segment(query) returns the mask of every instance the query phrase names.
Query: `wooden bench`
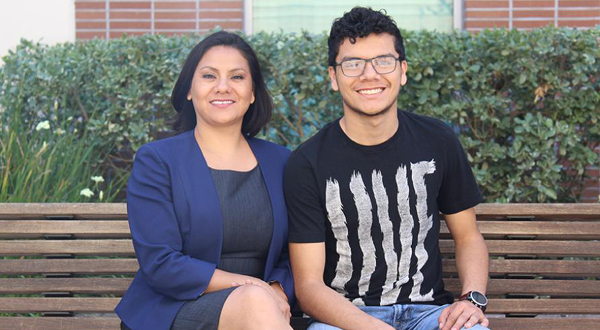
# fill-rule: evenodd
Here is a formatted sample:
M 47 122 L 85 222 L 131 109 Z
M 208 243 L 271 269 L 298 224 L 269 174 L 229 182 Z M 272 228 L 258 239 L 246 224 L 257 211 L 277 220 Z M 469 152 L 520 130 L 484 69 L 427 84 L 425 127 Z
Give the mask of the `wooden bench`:
M 131 241 L 124 204 L 0 204 L 0 330 L 66 330 L 119 329 L 119 321 L 113 310 L 138 267 Z M 491 255 L 489 291 L 490 304 L 488 309 L 492 330 L 535 329 L 567 330 L 600 328 L 600 204 L 482 204 L 476 208 L 480 228 L 485 237 Z M 447 289 L 457 293 L 461 290 L 453 259 L 453 244 L 446 227 L 442 226 L 441 250 L 444 256 L 444 271 Z M 304 329 L 307 319 L 293 318 L 295 329 Z

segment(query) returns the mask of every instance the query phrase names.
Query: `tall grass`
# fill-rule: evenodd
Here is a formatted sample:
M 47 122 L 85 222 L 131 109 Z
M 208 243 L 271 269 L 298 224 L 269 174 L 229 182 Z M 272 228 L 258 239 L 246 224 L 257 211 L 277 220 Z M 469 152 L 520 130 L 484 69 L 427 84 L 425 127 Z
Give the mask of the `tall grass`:
M 97 143 L 86 129 L 84 123 L 78 122 L 71 117 L 63 118 L 57 103 L 55 102 L 53 113 L 47 117 L 34 119 L 39 122 L 34 129 L 21 122 L 21 107 L 17 104 L 15 109 L 0 109 L 0 118 L 2 122 L 0 128 L 0 202 L 112 202 L 125 182 L 126 176 L 121 173 L 109 178 L 102 174 L 106 153 L 98 152 Z

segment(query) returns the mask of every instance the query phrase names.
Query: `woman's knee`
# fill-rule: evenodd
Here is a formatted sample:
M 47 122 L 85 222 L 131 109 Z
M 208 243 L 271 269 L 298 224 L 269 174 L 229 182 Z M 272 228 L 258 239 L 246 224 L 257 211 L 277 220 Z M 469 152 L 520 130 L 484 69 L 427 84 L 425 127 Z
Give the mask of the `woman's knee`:
M 271 320 L 281 314 L 277 303 L 275 299 L 267 289 L 254 285 L 243 285 L 232 292 L 226 303 L 230 303 L 235 310 L 243 312 L 247 317 L 259 321 L 263 319 Z
M 245 305 L 249 308 L 253 308 L 263 306 L 267 304 L 273 303 L 273 298 L 270 293 L 266 289 L 256 285 L 242 285 L 232 292 L 230 298 L 237 300 L 241 303 Z
M 223 328 L 244 329 L 270 329 L 281 328 L 280 326 L 283 321 L 283 317 L 273 296 L 264 288 L 253 285 L 243 285 L 232 292 L 225 303 L 220 320 L 220 323 L 231 325 L 232 326 Z

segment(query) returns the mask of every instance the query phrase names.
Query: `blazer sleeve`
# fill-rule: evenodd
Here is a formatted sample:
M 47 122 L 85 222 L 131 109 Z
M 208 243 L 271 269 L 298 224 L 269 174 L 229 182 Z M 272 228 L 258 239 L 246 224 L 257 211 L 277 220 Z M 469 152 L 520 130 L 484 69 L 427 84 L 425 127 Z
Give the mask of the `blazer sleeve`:
M 172 178 L 165 163 L 151 145 L 145 145 L 140 148 L 136 155 L 132 172 L 128 183 L 127 196 L 127 205 L 129 221 L 133 243 L 138 259 L 141 272 L 148 285 L 157 292 L 177 300 L 190 300 L 196 298 L 205 291 L 216 268 L 215 264 L 192 258 L 182 252 L 182 238 L 174 208 L 171 182 Z
M 290 263 L 287 241 L 286 242 L 281 253 L 279 262 L 273 270 L 266 279 L 267 282 L 277 281 L 283 289 L 288 299 L 289 304 L 292 305 L 294 301 L 294 285 Z
M 294 283 L 291 269 L 288 244 L 288 234 L 286 230 L 281 251 L 278 262 L 272 271 L 265 280 L 269 282 L 276 281 L 280 283 L 288 299 L 289 304 L 292 305 L 294 301 Z M 278 146 L 282 164 L 282 167 L 284 167 L 290 155 L 290 150 L 284 147 Z M 287 211 L 285 219 L 287 222 Z M 283 180 L 283 174 L 281 180 Z M 286 223 L 286 229 L 288 226 Z M 283 206 L 285 207 L 285 202 Z

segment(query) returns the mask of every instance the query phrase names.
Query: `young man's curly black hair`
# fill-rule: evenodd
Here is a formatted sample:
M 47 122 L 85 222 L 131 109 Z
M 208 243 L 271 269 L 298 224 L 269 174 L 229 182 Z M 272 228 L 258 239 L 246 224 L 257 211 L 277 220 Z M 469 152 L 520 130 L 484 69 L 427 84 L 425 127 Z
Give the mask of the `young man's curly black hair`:
M 391 35 L 395 38 L 395 50 L 398 52 L 400 61 L 405 60 L 405 53 L 402 36 L 395 22 L 384 10 L 376 11 L 370 8 L 360 7 L 356 6 L 349 12 L 345 13 L 342 17 L 335 20 L 330 31 L 328 42 L 329 53 L 328 64 L 335 67 L 336 63 L 336 59 L 340 46 L 347 37 L 351 43 L 355 43 L 357 38 L 366 37 L 371 34 L 387 33 Z

